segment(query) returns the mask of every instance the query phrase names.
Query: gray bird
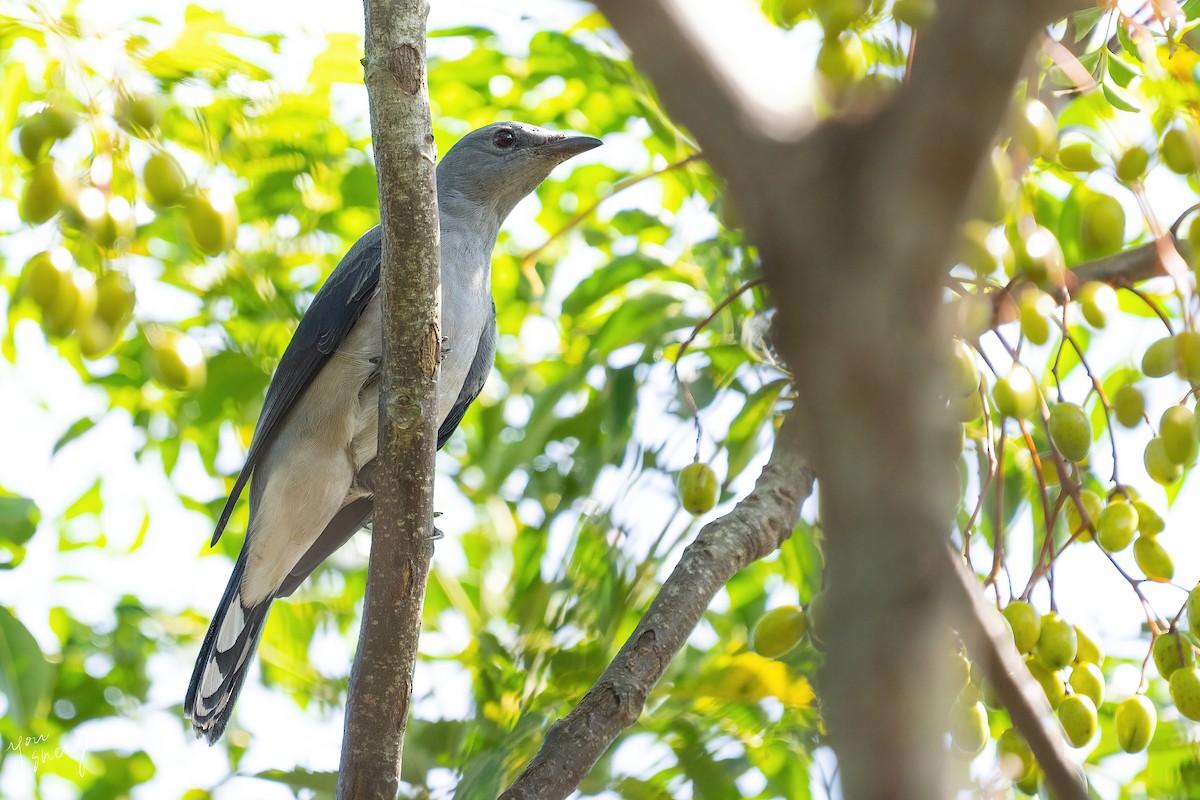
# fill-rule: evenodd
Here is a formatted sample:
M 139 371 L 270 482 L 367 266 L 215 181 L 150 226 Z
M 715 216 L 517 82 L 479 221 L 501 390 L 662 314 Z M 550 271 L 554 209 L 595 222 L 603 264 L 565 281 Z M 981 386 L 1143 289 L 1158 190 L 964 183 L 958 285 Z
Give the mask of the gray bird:
M 377 446 L 379 371 L 382 355 L 380 279 L 381 232 L 379 226 L 366 233 L 347 253 L 312 302 L 285 351 L 269 387 L 247 456 L 215 529 L 211 544 L 216 544 L 251 474 L 249 527 L 242 549 L 200 651 L 183 706 L 197 736 L 214 743 L 226 728 L 274 598 L 289 596 L 322 561 L 370 521 L 373 510 L 372 480 Z M 490 259 L 501 225 L 514 207 L 565 160 L 602 144 L 597 138 L 560 134 L 521 123 L 496 123 L 467 134 L 449 150 L 436 169 L 440 230 L 441 329 L 446 345 L 437 385 L 438 449 L 444 445 L 483 386 L 494 361 L 496 338 L 495 306 L 490 293 Z

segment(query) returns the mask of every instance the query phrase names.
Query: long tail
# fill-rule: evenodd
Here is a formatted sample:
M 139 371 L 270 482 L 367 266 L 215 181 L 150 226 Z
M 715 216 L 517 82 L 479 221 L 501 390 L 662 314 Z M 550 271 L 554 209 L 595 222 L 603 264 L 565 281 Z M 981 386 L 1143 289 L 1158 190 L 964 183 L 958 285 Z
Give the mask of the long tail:
M 234 705 L 244 683 L 251 660 L 259 642 L 273 597 L 247 608 L 241 604 L 240 587 L 245 561 L 240 556 L 204 640 L 191 679 L 184 706 L 185 715 L 191 719 L 197 738 L 206 738 L 210 745 L 221 737 L 230 719 Z

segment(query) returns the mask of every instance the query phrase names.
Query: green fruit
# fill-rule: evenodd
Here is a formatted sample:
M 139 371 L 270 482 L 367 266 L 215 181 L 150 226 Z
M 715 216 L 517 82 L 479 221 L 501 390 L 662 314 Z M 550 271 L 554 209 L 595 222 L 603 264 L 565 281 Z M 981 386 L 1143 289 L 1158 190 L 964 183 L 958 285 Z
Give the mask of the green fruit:
M 1171 459 L 1167 454 L 1164 442 L 1161 437 L 1154 437 L 1148 443 L 1144 452 L 1144 464 L 1148 475 L 1157 482 L 1163 485 L 1169 485 L 1179 480 L 1183 475 L 1184 467 Z
M 1133 183 L 1139 180 L 1145 173 L 1149 164 L 1150 153 L 1143 147 L 1135 146 L 1123 153 L 1117 163 L 1116 170 L 1118 179 L 1127 184 Z
M 85 357 L 91 359 L 98 358 L 108 352 L 118 342 L 118 333 L 105 322 L 97 317 L 92 317 L 79 327 L 77 331 L 81 354 Z
M 238 212 L 231 196 L 223 192 L 200 190 L 189 200 L 186 211 L 189 228 L 196 243 L 200 250 L 210 256 L 218 255 L 233 246 L 236 241 L 238 222 Z
M 1167 457 L 1177 464 L 1186 466 L 1194 460 L 1197 454 L 1196 419 L 1192 411 L 1184 406 L 1172 406 L 1165 411 L 1160 420 L 1159 435 L 1162 440 Z
M 1179 377 L 1189 381 L 1194 386 L 1200 383 L 1200 333 L 1193 331 L 1185 331 L 1175 335 L 1175 372 Z
M 758 654 L 767 658 L 777 658 L 792 650 L 799 642 L 807 630 L 807 620 L 803 611 L 799 606 L 791 605 L 775 608 L 763 615 L 755 625 L 752 635 L 752 648 Z
M 1042 687 L 1051 708 L 1056 710 L 1066 696 L 1065 688 L 1061 676 L 1058 672 L 1046 668 L 1033 657 L 1026 659 L 1025 663 L 1031 675 Z
M 60 284 L 59 291 L 53 303 L 43 309 L 43 325 L 48 334 L 55 336 L 66 336 L 91 318 L 94 312 L 96 301 L 96 292 L 92 275 L 84 270 L 74 269 L 66 280 Z
M 829 616 L 829 610 L 827 606 L 828 592 L 823 589 L 812 596 L 805 609 L 808 626 L 808 633 L 814 644 L 822 644 L 831 627 L 832 620 Z
M 1189 174 L 1195 171 L 1200 163 L 1200 146 L 1197 142 L 1195 134 L 1190 128 L 1173 127 L 1165 132 L 1160 143 L 1160 159 L 1167 168 L 1178 174 Z
M 49 135 L 56 139 L 66 139 L 75 129 L 78 121 L 74 112 L 59 105 L 50 105 L 43 109 L 40 113 L 44 120 L 45 128 Z
M 980 383 L 980 375 L 973 350 L 962 339 L 955 339 L 952 368 L 952 381 L 955 392 L 960 397 L 976 394 Z
M 1057 158 L 1059 163 L 1063 168 L 1073 172 L 1091 172 L 1100 168 L 1101 164 L 1098 148 L 1091 140 L 1083 139 L 1060 145 Z
M 815 0 L 814 4 L 817 15 L 827 34 L 835 34 L 845 29 L 858 18 L 868 11 L 868 0 Z
M 134 289 L 123 273 L 113 271 L 105 274 L 96 283 L 97 295 L 96 316 L 114 330 L 120 331 L 131 317 L 135 301 Z
M 169 388 L 181 391 L 194 391 L 204 384 L 206 376 L 206 364 L 203 352 L 200 346 L 193 338 L 181 333 L 170 333 L 162 336 L 152 346 L 156 369 L 161 382 Z
M 161 119 L 163 111 L 162 106 L 157 98 L 146 95 L 140 95 L 122 94 L 117 100 L 116 109 L 116 118 L 121 127 L 131 132 L 149 132 L 156 128 Z
M 1181 715 L 1192 721 L 1200 721 L 1200 671 L 1193 667 L 1184 667 L 1174 671 L 1169 680 L 1171 698 Z
M 1054 159 L 1058 149 L 1058 136 L 1057 123 L 1053 114 L 1043 103 L 1035 99 L 1029 99 L 1016 112 L 1010 123 L 1013 129 L 1013 140 L 1033 158 Z
M 969 216 L 976 217 L 988 222 L 997 223 L 1005 218 L 1017 189 L 1012 162 L 1006 152 L 999 148 L 993 148 L 991 159 L 977 177 L 967 203 Z
M 1195 659 L 1191 644 L 1183 635 L 1177 632 L 1168 632 L 1156 636 L 1152 644 L 1152 654 L 1155 665 L 1162 677 L 1169 679 L 1176 670 L 1193 666 Z
M 1042 781 L 1043 773 L 1040 767 L 1035 763 L 1029 774 L 1015 783 L 1015 787 L 1026 795 L 1035 796 L 1039 796 L 1039 786 Z
M 1082 286 L 1077 295 L 1084 316 L 1088 323 L 1097 328 L 1104 328 L 1107 323 L 1108 316 L 1117 310 L 1119 301 L 1115 291 L 1112 287 L 1105 283 L 1097 281 L 1089 281 Z
M 64 283 L 71 281 L 71 274 L 74 267 L 74 259 L 68 251 L 61 247 L 38 253 L 29 259 L 24 269 L 24 281 L 33 300 L 44 312 L 53 306 L 63 289 Z
M 951 655 L 948 670 L 949 675 L 948 680 L 952 693 L 957 694 L 961 692 L 970 685 L 971 673 L 971 664 L 963 653 L 956 652 Z
M 1142 501 L 1138 500 L 1133 503 L 1134 508 L 1138 513 L 1138 530 L 1141 535 L 1146 536 L 1154 536 L 1162 532 L 1165 528 L 1165 523 L 1161 516 L 1149 505 Z
M 1048 426 L 1051 439 L 1064 457 L 1073 462 L 1081 462 L 1087 458 L 1092 443 L 1093 433 L 1089 417 L 1081 407 L 1072 403 L 1058 403 L 1050 409 Z
M 1058 717 L 1069 742 L 1075 747 L 1082 747 L 1092 740 L 1098 730 L 1098 719 L 1096 707 L 1089 697 L 1077 694 L 1065 698 L 1057 710 Z
M 1137 529 L 1138 519 L 1136 510 L 1131 504 L 1122 502 L 1112 502 L 1101 512 L 1097 525 L 1097 539 L 1101 546 L 1110 552 L 1117 552 L 1122 550 L 1130 544 Z
M 807 0 L 783 0 L 779 10 L 779 16 L 781 21 L 786 25 L 793 26 L 799 22 L 805 14 L 811 10 L 811 3 Z
M 49 128 L 48 119 L 40 112 L 27 118 L 21 126 L 18 136 L 18 144 L 21 154 L 31 162 L 37 162 L 41 157 L 44 148 L 54 138 Z
M 102 249 L 110 250 L 126 244 L 134 237 L 134 221 L 131 207 L 123 197 L 114 196 L 107 199 L 102 213 L 92 221 L 89 227 L 93 238 Z
M 1037 387 L 1032 375 L 1026 367 L 1018 364 L 1013 367 L 1007 376 L 997 379 L 992 390 L 993 400 L 1000 415 L 1005 417 L 1026 418 L 1032 415 L 1038 408 L 1039 395 Z
M 187 180 L 182 168 L 172 156 L 166 153 L 161 152 L 153 154 L 147 161 L 143 171 L 143 181 L 151 201 L 158 206 L 171 206 L 181 199 L 187 187 Z
M 690 514 L 697 515 L 707 513 L 715 506 L 719 487 L 715 473 L 708 465 L 696 462 L 682 469 L 678 478 L 678 490 L 682 505 Z
M 1143 355 L 1141 364 L 1143 373 L 1152 378 L 1163 377 L 1172 373 L 1176 368 L 1177 361 L 1176 340 L 1174 336 L 1168 336 L 1156 341 L 1149 346 Z
M 1073 668 L 1069 679 L 1069 684 L 1074 693 L 1090 698 L 1095 707 L 1099 707 L 1103 701 L 1105 686 L 1103 674 L 1099 666 L 1094 663 L 1079 663 Z
M 1033 657 L 1047 670 L 1056 671 L 1065 667 L 1073 661 L 1076 655 L 1078 644 L 1075 628 L 1064 620 L 1057 613 L 1051 612 L 1044 615 L 1041 620 L 1041 630 L 1037 643 L 1033 649 Z
M 844 30 L 836 36 L 832 37 L 827 36 L 823 41 L 817 55 L 816 65 L 819 72 L 836 88 L 842 89 L 862 79 L 867 72 L 867 61 L 861 40 L 855 33 Z
M 1128 385 L 1120 387 L 1114 395 L 1112 402 L 1113 411 L 1119 424 L 1127 428 L 1137 427 L 1142 421 L 1145 413 L 1145 397 L 1142 391 L 1134 386 Z
M 1188 627 L 1194 637 L 1200 637 L 1200 584 L 1189 593 L 1186 603 L 1186 612 L 1188 623 Z
M 1050 318 L 1054 315 L 1055 307 L 1052 297 L 1034 287 L 1028 287 L 1018 295 L 1017 306 L 1020 313 L 1020 325 L 1022 332 L 1028 340 L 1034 344 L 1043 344 L 1049 339 L 1050 331 Z
M 1112 254 L 1120 250 L 1124 240 L 1125 224 L 1125 211 L 1120 202 L 1114 197 L 1104 194 L 1089 192 L 1085 196 L 1080 209 L 1080 242 L 1085 258 L 1093 259 Z
M 51 160 L 35 166 L 28 178 L 21 197 L 20 211 L 22 219 L 32 224 L 39 224 L 48 220 L 56 214 L 66 194 L 65 181 L 57 164 Z
M 1027 776 L 1036 769 L 1036 764 L 1029 746 L 1023 736 L 1014 728 L 1008 728 L 997 738 L 997 746 L 1000 770 L 1008 780 L 1016 782 Z
M 1016 269 L 1033 283 L 1058 282 L 1065 271 L 1065 261 L 1061 247 L 1053 232 L 1043 226 L 1035 225 L 1026 233 L 1020 233 L 1012 243 Z
M 1075 659 L 1075 663 L 1089 663 L 1101 665 L 1104 659 L 1104 649 L 1100 639 L 1087 630 L 1077 625 L 1075 627 L 1078 645 Z
M 936 0 L 896 0 L 893 6 L 892 13 L 894 19 L 915 29 L 923 28 L 931 21 L 936 12 Z
M 990 737 L 987 712 L 982 703 L 977 702 L 970 705 L 955 703 L 951 710 L 951 738 L 956 752 L 962 755 L 973 756 L 980 752 Z
M 1003 610 L 1003 614 L 1013 631 L 1014 641 L 1018 651 L 1023 654 L 1029 653 L 1035 646 L 1040 635 L 1041 625 L 1041 617 L 1036 610 L 1027 602 L 1016 600 L 1009 603 Z
M 1143 695 L 1135 695 L 1120 703 L 1115 711 L 1114 726 L 1117 741 L 1122 750 L 1128 753 L 1141 752 L 1147 748 L 1154 734 L 1157 722 L 1157 714 L 1153 703 Z
M 1087 520 L 1085 520 L 1079 509 L 1073 501 L 1069 500 L 1066 505 L 1066 514 L 1069 531 L 1073 534 L 1080 534 L 1080 539 L 1086 541 L 1091 539 L 1091 532 L 1086 521 L 1090 521 L 1092 528 L 1095 528 L 1104 507 L 1103 501 L 1096 493 L 1089 490 L 1081 490 L 1080 495 L 1080 502 L 1087 514 Z
M 1134 553 L 1135 561 L 1147 578 L 1159 581 L 1170 581 L 1174 574 L 1174 565 L 1169 553 L 1155 536 L 1141 536 L 1134 543 Z

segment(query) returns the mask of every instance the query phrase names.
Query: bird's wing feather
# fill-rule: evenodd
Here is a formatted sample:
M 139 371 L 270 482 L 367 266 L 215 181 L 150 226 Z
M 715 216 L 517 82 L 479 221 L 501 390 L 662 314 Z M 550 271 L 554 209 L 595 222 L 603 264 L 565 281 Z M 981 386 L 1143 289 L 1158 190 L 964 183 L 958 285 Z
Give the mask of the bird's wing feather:
M 381 254 L 381 229 L 377 226 L 362 236 L 347 253 L 318 293 L 302 318 L 279 364 L 269 387 L 244 466 L 238 476 L 217 524 L 211 542 L 214 546 L 224 530 L 239 497 L 265 448 L 270 444 L 279 425 L 334 351 L 340 346 L 375 294 L 379 282 Z
M 494 302 L 488 319 L 485 324 L 471 365 L 463 385 L 453 407 L 441 424 L 438 432 L 437 445 L 438 450 L 442 447 L 459 425 L 467 409 L 483 388 L 494 362 L 496 343 L 496 314 Z

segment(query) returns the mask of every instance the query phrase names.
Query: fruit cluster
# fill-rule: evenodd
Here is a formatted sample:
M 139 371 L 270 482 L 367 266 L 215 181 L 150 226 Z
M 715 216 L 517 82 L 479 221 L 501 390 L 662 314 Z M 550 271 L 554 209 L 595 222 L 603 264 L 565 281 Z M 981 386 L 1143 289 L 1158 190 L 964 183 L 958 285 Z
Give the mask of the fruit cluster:
M 76 337 L 81 354 L 90 360 L 108 354 L 123 341 L 135 316 L 135 290 L 119 263 L 122 255 L 141 252 L 137 216 L 140 210 L 132 170 L 127 169 L 131 139 L 139 141 L 150 151 L 141 169 L 141 184 L 144 209 L 155 215 L 171 214 L 178 207 L 195 249 L 207 256 L 217 256 L 235 245 L 239 221 L 236 206 L 228 193 L 192 186 L 179 162 L 158 142 L 158 128 L 165 110 L 159 98 L 119 91 L 110 118 L 91 108 L 85 120 L 67 101 L 51 102 L 24 117 L 17 138 L 17 151 L 29 164 L 19 202 L 21 218 L 32 227 L 58 220 L 53 237 L 59 241 L 26 261 L 22 289 L 40 311 L 44 331 L 52 338 Z M 183 332 L 157 330 L 145 331 L 154 370 L 162 384 L 176 390 L 195 390 L 204 383 L 205 363 L 201 347 Z M 92 156 L 81 177 L 74 174 L 55 145 L 85 132 L 93 138 Z

